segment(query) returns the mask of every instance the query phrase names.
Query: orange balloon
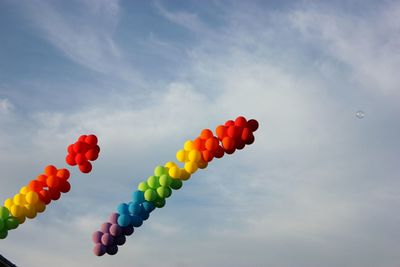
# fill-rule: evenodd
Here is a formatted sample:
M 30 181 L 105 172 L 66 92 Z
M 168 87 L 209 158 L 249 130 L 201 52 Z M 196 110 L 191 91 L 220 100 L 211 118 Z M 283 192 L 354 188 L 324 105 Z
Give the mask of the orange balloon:
M 201 139 L 206 140 L 209 138 L 213 137 L 213 133 L 212 132 L 210 129 L 203 129 L 200 136 Z
M 46 175 L 56 175 L 57 172 L 57 168 L 56 167 L 52 165 L 47 165 L 49 166 L 46 166 L 44 171 Z

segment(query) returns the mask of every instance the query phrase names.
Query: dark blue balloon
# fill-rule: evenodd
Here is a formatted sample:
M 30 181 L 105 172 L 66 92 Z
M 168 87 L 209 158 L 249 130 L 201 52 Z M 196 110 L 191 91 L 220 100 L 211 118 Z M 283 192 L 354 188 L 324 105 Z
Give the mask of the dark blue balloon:
M 126 203 L 122 203 L 118 205 L 117 210 L 120 215 L 125 214 L 129 214 L 129 209 L 127 208 L 129 208 L 127 204 Z
M 140 214 L 143 209 L 141 205 L 141 204 L 136 203 L 132 202 L 129 206 L 129 212 L 131 215 L 135 215 L 140 216 Z
M 142 203 L 142 207 L 149 213 L 151 213 L 155 208 L 154 204 L 151 202 L 145 201 Z
M 143 223 L 143 221 L 141 217 L 134 215 L 132 215 L 131 218 L 131 222 L 132 226 L 136 227 L 140 227 Z
M 139 215 L 142 219 L 143 220 L 147 220 L 149 217 L 150 213 L 148 212 L 143 208 L 142 207 L 141 213 Z
M 137 190 L 132 193 L 132 198 L 133 202 L 140 204 L 144 202 L 145 200 L 144 196 L 144 192 Z
M 114 245 L 107 246 L 106 249 L 107 254 L 111 255 L 115 255 L 118 251 L 118 249 L 117 245 L 114 244 Z

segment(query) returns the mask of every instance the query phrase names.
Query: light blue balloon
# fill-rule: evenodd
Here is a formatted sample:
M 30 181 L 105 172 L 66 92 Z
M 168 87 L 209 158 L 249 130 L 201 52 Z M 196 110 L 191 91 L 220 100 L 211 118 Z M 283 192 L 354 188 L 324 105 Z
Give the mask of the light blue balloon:
M 137 190 L 132 193 L 132 198 L 133 202 L 140 204 L 144 202 L 145 200 L 144 196 L 144 192 Z
M 142 208 L 141 204 L 135 203 L 131 203 L 129 206 L 129 212 L 131 215 L 135 215 L 139 216 L 143 208 Z
M 142 204 L 143 209 L 147 211 L 149 213 L 150 213 L 155 209 L 155 205 L 152 202 L 144 201 Z
M 126 214 L 123 214 L 119 216 L 117 222 L 119 226 L 123 227 L 127 226 L 131 224 L 131 216 Z
M 117 210 L 120 215 L 125 214 L 129 214 L 129 207 L 126 203 L 122 203 L 118 205 Z

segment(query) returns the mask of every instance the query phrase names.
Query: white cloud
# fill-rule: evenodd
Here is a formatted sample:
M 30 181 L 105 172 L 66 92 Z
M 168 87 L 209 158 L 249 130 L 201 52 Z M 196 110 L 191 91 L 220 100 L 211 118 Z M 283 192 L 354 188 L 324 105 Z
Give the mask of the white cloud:
M 14 108 L 14 105 L 6 98 L 4 99 L 0 99 L 0 113 L 6 114 L 11 112 Z

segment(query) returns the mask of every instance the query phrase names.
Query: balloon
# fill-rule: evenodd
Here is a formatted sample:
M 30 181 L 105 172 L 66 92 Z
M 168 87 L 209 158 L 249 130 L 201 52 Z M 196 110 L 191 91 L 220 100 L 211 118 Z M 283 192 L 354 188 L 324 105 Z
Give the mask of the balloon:
M 91 161 L 93 161 L 97 159 L 99 155 L 99 154 L 96 149 L 92 149 L 88 150 L 85 154 L 85 158 Z
M 168 173 L 170 177 L 177 179 L 179 179 L 181 174 L 180 168 L 176 166 L 172 166 L 174 167 L 169 168 L 169 172 Z
M 91 134 L 87 136 L 84 140 L 90 147 L 93 147 L 97 145 L 98 141 L 97 137 L 95 135 Z
M 109 233 L 109 230 L 112 224 L 108 222 L 104 223 L 101 225 L 101 232 L 104 233 Z
M 74 152 L 78 154 L 78 153 L 82 153 L 86 151 L 87 149 L 87 145 L 86 143 L 81 141 L 78 141 L 74 143 L 73 148 Z
M 31 191 L 27 193 L 25 198 L 27 203 L 30 204 L 35 204 L 39 199 L 38 194 L 35 192 Z
M 154 175 L 158 177 L 160 177 L 162 175 L 167 174 L 167 169 L 165 167 L 161 166 L 157 166 L 154 170 Z
M 179 150 L 176 154 L 176 159 L 180 162 L 185 162 L 187 159 L 187 151 L 186 151 L 183 149 Z
M 159 184 L 164 187 L 169 187 L 172 181 L 171 180 L 171 179 L 168 175 L 164 174 L 165 175 L 161 175 L 159 178 Z
M 58 177 L 54 175 L 51 175 L 47 177 L 46 183 L 49 188 L 57 188 L 59 185 L 59 179 Z
M 154 204 L 151 202 L 146 201 L 142 203 L 142 205 L 143 209 L 149 213 L 151 213 L 155 208 Z
M 10 210 L 11 215 L 15 217 L 19 217 L 19 216 L 23 215 L 23 207 L 18 205 L 13 205 Z
M 248 121 L 248 125 L 249 129 L 253 132 L 257 130 L 259 126 L 258 122 L 256 120 L 252 119 Z
M 40 192 L 40 190 L 42 190 L 45 185 L 42 181 L 37 180 L 33 180 L 31 181 L 30 181 L 28 186 L 28 190 L 35 192 Z M 45 181 L 47 180 L 47 176 L 43 176 L 45 177 L 44 180 L 45 178 L 44 182 Z M 43 179 L 42 177 L 39 179 Z
M 7 198 L 9 199 L 6 199 L 4 203 L 4 208 L 5 206 L 8 210 L 8 212 L 13 204 L 14 204 L 12 199 L 11 198 Z
M 198 166 L 196 162 L 194 162 L 188 161 L 190 162 L 186 162 L 184 166 L 184 168 L 188 173 L 192 174 L 196 172 L 198 168 Z
M 59 169 L 57 172 L 56 176 L 64 180 L 68 180 L 70 176 L 70 172 L 66 169 Z
M 5 224 L 3 219 L 1 217 L 0 220 L 0 231 L 1 231 L 5 228 Z
M 79 170 L 83 173 L 89 173 L 92 169 L 92 165 L 89 161 L 85 161 L 83 164 L 79 165 Z
M 109 233 L 114 237 L 121 235 L 122 231 L 122 227 L 120 226 L 116 223 L 114 224 L 112 224 L 109 230 Z
M 166 198 L 170 197 L 172 192 L 170 188 L 168 187 L 164 187 L 160 186 L 162 187 L 157 188 L 157 193 L 160 198 Z
M 139 215 L 142 219 L 143 220 L 147 220 L 149 218 L 150 214 L 150 213 L 143 208 L 140 214 Z
M 136 227 L 140 227 L 143 223 L 143 219 L 139 216 L 133 215 L 131 217 L 131 222 L 132 226 Z
M 7 219 L 9 215 L 9 211 L 8 208 L 4 207 L 5 206 L 0 206 L 0 219 L 6 220 Z
M 156 176 L 151 176 L 147 179 L 147 183 L 148 185 L 151 189 L 155 189 L 159 187 L 159 181 L 158 183 L 159 178 Z
M 8 234 L 8 230 L 6 229 L 2 229 L 4 230 L 0 230 L 0 239 L 5 239 L 6 238 Z
M 16 194 L 13 199 L 14 204 L 21 206 L 25 205 L 26 204 L 25 195 L 20 194 Z
M 119 216 L 117 221 L 118 225 L 119 225 L 123 227 L 128 226 L 130 223 L 131 225 L 131 219 L 130 215 L 126 214 L 120 214 L 120 216 Z
M 133 235 L 131 234 L 135 231 L 134 230 L 133 226 L 125 226 L 127 227 L 122 227 L 122 234 L 126 236 L 128 236 Z
M 107 254 L 111 255 L 115 255 L 118 251 L 118 249 L 117 245 L 110 245 L 112 246 L 108 246 L 106 249 Z
M 88 160 L 85 155 L 86 154 L 80 153 L 75 156 L 75 161 L 78 165 L 82 165 L 86 162 L 88 161 Z
M 146 201 L 150 201 L 151 202 L 155 200 L 157 196 L 157 195 L 156 191 L 152 189 L 149 189 L 144 192 L 144 197 Z
M 166 202 L 165 199 L 157 199 L 154 203 L 154 204 L 157 208 L 161 208 L 165 206 Z
M 119 235 L 115 237 L 114 240 L 116 245 L 120 246 L 124 244 L 125 244 L 126 240 L 126 239 L 125 235 Z
M 19 224 L 17 219 L 13 217 L 9 217 L 6 221 L 5 223 L 6 227 L 8 230 L 12 230 L 17 228 Z
M 25 195 L 29 192 L 29 190 L 27 186 L 23 186 L 20 190 L 20 192 L 18 193 Z
M 142 206 L 140 204 L 136 203 L 132 203 L 134 202 L 130 203 L 129 208 L 129 213 L 134 215 L 138 215 L 140 214 L 142 210 Z
M 121 215 L 122 214 L 128 214 L 129 212 L 128 208 L 130 207 L 125 203 L 120 203 L 117 208 L 117 212 Z
M 40 200 L 38 200 L 35 205 L 35 210 L 36 208 L 37 213 L 40 213 L 45 211 L 46 207 L 45 203 L 44 203 Z
M 245 127 L 247 126 L 247 120 L 242 116 L 237 117 L 234 122 L 234 123 L 236 126 Z
M 201 158 L 201 153 L 197 150 L 193 150 L 188 153 L 188 157 L 189 161 L 196 162 L 198 162 Z
M 116 224 L 118 219 L 119 215 L 118 213 L 112 213 L 109 218 L 109 222 L 112 224 Z
M 206 140 L 212 137 L 213 136 L 213 132 L 209 129 L 205 129 L 201 131 L 200 137 L 201 139 Z
M 149 185 L 148 187 L 147 182 L 141 182 L 138 186 L 138 190 L 143 192 L 147 190 L 148 188 L 149 190 Z
M 107 233 L 104 233 L 101 238 L 101 243 L 105 246 L 109 246 L 114 244 L 114 238 L 111 234 Z
M 170 186 L 172 189 L 177 190 L 181 188 L 183 184 L 181 180 L 176 179 L 172 179 L 171 181 L 171 185 Z
M 217 148 L 219 144 L 219 140 L 215 137 L 213 136 L 209 138 L 208 138 L 205 143 L 205 148 L 209 151 L 215 151 Z
M 103 256 L 106 252 L 106 248 L 103 244 L 99 243 L 97 243 L 94 248 L 93 251 L 96 256 Z
M 141 203 L 145 201 L 145 199 L 144 192 L 140 191 L 136 191 L 132 194 L 132 198 L 133 202 L 141 204 L 139 203 Z
M 47 176 L 54 175 L 58 174 L 57 173 L 57 169 L 56 167 L 52 165 L 49 165 L 45 167 L 44 171 Z

